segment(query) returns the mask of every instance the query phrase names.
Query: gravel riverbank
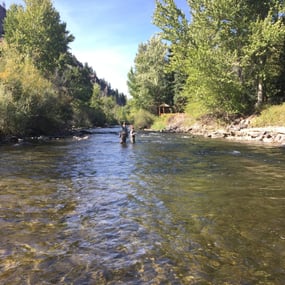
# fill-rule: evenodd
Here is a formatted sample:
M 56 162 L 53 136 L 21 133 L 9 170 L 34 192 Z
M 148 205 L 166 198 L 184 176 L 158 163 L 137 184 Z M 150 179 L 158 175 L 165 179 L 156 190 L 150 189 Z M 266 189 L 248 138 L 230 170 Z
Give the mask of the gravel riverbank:
M 198 122 L 190 126 L 185 123 L 187 120 L 187 116 L 184 114 L 177 114 L 169 119 L 167 126 L 164 131 L 170 132 L 189 133 L 193 134 L 195 136 L 201 136 L 211 138 L 221 138 L 229 140 L 241 141 L 245 142 L 260 143 L 268 144 L 285 147 L 285 126 L 273 126 L 261 127 L 259 128 L 250 126 L 250 118 L 238 120 L 225 127 L 221 127 L 216 124 L 212 122 Z

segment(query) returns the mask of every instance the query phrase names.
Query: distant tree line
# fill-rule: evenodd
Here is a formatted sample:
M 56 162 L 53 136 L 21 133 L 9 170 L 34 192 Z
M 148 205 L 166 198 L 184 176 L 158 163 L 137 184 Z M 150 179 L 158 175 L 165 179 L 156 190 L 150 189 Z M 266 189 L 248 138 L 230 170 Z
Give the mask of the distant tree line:
M 187 0 L 189 11 L 184 11 L 178 8 L 174 0 L 156 0 L 156 7 L 153 17 L 154 24 L 162 31 L 145 43 L 140 45 L 133 66 L 128 75 L 128 87 L 133 98 L 130 103 L 134 108 L 148 110 L 155 114 L 158 105 L 164 102 L 173 105 L 176 111 L 182 112 L 186 109 L 191 110 L 191 106 L 198 106 L 214 114 L 249 114 L 261 108 L 265 104 L 278 104 L 285 101 L 285 0 L 269 0 L 265 1 L 255 0 L 199 0 Z
M 0 47 L 0 136 L 15 135 L 44 135 L 62 133 L 74 127 L 90 127 L 96 125 L 113 124 L 121 120 L 124 115 L 124 106 L 126 102 L 126 96 L 117 90 L 112 89 L 110 84 L 103 79 L 98 78 L 95 71 L 87 64 L 82 64 L 69 50 L 69 44 L 75 39 L 66 28 L 66 24 L 61 22 L 59 13 L 55 9 L 50 0 L 25 0 L 25 6 L 13 4 L 7 11 L 4 21 L 4 36 L 1 40 Z

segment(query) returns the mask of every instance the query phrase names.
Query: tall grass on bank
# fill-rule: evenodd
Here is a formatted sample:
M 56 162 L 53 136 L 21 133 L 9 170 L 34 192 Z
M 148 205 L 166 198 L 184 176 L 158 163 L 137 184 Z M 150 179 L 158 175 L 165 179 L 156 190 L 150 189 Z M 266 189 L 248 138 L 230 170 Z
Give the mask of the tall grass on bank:
M 166 129 L 168 122 L 169 115 L 162 115 L 160 116 L 155 118 L 155 120 L 151 127 L 151 129 L 155 130 L 156 131 L 162 131 Z
M 212 125 L 210 126 L 218 128 L 221 126 L 225 126 L 225 122 L 220 118 L 213 116 L 213 114 L 207 113 L 207 109 L 203 108 L 198 104 L 193 104 L 188 106 L 186 113 L 182 114 L 165 114 L 155 118 L 153 125 L 151 127 L 153 130 L 160 131 L 166 130 L 172 127 L 190 127 L 196 123 L 201 124 Z M 265 106 L 261 112 L 258 116 L 255 115 L 250 119 L 251 123 L 251 127 L 258 127 L 281 126 L 285 127 L 285 103 L 281 104 L 283 105 Z M 231 124 L 228 120 L 226 124 Z
M 253 127 L 257 127 L 276 126 L 285 126 L 285 103 L 281 104 L 283 105 L 277 105 L 271 106 L 266 108 L 261 111 L 260 115 L 256 117 L 251 120 L 251 126 Z
M 154 122 L 151 127 L 153 130 L 157 131 L 161 131 L 165 130 L 170 127 L 173 126 L 186 127 L 184 128 L 190 127 L 197 122 L 197 120 L 208 113 L 208 110 L 200 103 L 202 102 L 192 102 L 188 104 L 186 108 L 185 113 L 179 113 L 163 114 L 160 116 L 155 118 Z
M 150 128 L 150 127 L 153 123 L 155 119 L 155 116 L 146 110 L 140 109 L 141 110 L 136 110 L 132 113 L 129 116 L 128 121 L 132 123 L 135 127 L 137 129 L 141 129 Z

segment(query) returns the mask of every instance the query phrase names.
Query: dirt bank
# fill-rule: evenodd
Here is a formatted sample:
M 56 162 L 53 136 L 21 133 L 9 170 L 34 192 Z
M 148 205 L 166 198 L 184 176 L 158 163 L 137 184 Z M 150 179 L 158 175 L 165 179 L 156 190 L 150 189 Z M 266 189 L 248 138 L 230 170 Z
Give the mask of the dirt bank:
M 208 119 L 201 120 L 192 124 L 186 123 L 189 121 L 186 114 L 177 114 L 168 118 L 167 122 L 167 126 L 164 130 L 169 132 L 190 133 L 196 136 L 201 136 L 211 138 L 223 138 L 229 140 L 269 144 L 285 147 L 285 126 L 271 126 L 259 128 L 253 127 L 250 125 L 252 117 L 244 119 L 237 119 L 229 125 L 225 126 L 218 125 L 214 120 Z

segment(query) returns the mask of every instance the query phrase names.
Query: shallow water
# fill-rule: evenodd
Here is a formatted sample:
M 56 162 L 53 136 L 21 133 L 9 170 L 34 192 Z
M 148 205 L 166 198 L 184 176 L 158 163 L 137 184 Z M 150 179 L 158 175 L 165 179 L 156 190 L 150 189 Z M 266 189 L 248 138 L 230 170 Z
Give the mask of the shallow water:
M 285 284 L 285 149 L 260 146 L 252 146 L 224 141 L 200 139 L 181 134 L 139 133 L 136 144 L 119 145 L 118 128 L 105 129 L 95 129 L 88 139 L 79 140 L 69 139 L 30 145 L 0 146 L 0 284 L 7 284 L 204 284 Z

